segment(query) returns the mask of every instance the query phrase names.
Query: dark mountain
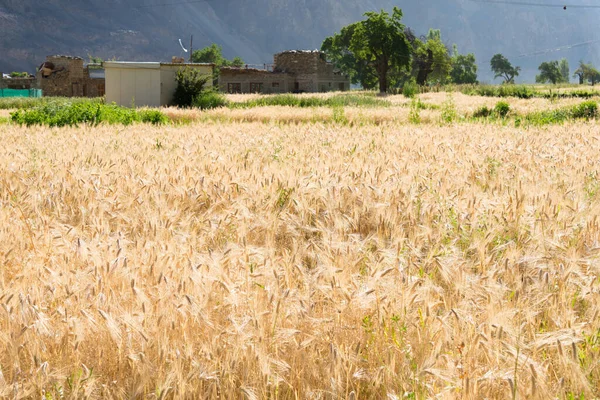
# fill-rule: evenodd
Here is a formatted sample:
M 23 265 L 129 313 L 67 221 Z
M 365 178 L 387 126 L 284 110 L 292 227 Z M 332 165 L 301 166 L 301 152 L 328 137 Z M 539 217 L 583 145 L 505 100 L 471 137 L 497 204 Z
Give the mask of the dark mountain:
M 390 9 L 395 5 L 403 9 L 405 23 L 418 33 L 425 34 L 429 28 L 440 28 L 445 42 L 450 46 L 456 42 L 461 52 L 474 52 L 480 66 L 480 80 L 492 81 L 489 60 L 494 53 L 503 53 L 515 64 L 524 68 L 520 81 L 532 81 L 538 65 L 543 61 L 565 57 L 570 61 L 572 71 L 580 59 L 600 64 L 600 42 L 580 45 L 600 38 L 595 28 L 600 12 L 598 8 L 585 9 L 572 7 L 528 6 L 492 3 L 469 0 L 366 0 L 72 0 L 0 0 L 0 71 L 23 70 L 33 71 L 48 54 L 65 54 L 85 57 L 89 54 L 107 59 L 130 60 L 168 60 L 174 55 L 183 55 L 178 43 L 179 37 L 188 45 L 190 35 L 194 34 L 194 47 L 199 48 L 214 42 L 221 44 L 227 57 L 240 56 L 247 62 L 259 64 L 271 62 L 273 53 L 288 49 L 314 49 L 319 47 L 324 37 L 330 35 L 346 24 L 360 19 L 363 12 L 370 10 Z M 557 3 L 546 0 L 537 0 L 548 5 Z M 578 0 L 578 5 L 585 4 L 585 0 Z

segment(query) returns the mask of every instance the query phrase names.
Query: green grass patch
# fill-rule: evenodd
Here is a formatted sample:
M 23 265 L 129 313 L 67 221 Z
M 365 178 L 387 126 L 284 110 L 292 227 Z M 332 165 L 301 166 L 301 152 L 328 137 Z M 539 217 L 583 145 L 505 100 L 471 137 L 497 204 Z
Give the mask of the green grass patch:
M 18 124 L 29 126 L 36 125 L 59 126 L 72 126 L 84 123 L 96 125 L 101 123 L 129 125 L 135 122 L 143 122 L 157 124 L 163 124 L 168 122 L 168 118 L 158 110 L 145 109 L 139 110 L 121 107 L 114 104 L 104 104 L 98 101 L 88 99 L 88 101 L 76 101 L 71 102 L 62 100 L 50 101 L 29 109 L 20 109 L 11 113 L 11 121 Z
M 81 103 L 85 103 L 104 104 L 104 98 L 100 97 L 96 98 L 77 98 L 55 97 L 27 98 L 28 97 L 12 97 L 8 98 L 0 98 L 0 109 L 8 110 L 17 109 L 29 109 L 41 106 L 50 103 L 68 103 L 72 104 Z
M 545 125 L 562 123 L 566 121 L 583 119 L 586 120 L 598 118 L 598 102 L 589 100 L 574 106 L 561 108 L 555 110 L 536 112 L 528 114 L 522 119 L 517 117 L 516 124 L 519 125 L 523 122 L 533 125 Z
M 329 98 L 301 96 L 290 94 L 283 94 L 279 95 L 274 95 L 266 96 L 241 102 L 228 103 L 230 108 L 250 108 L 270 106 L 280 106 L 305 108 L 318 107 L 332 107 L 332 108 L 349 106 L 360 107 L 388 107 L 392 105 L 389 101 L 371 96 L 359 95 L 335 95 Z
M 457 90 L 464 94 L 468 95 L 490 97 L 512 97 L 524 99 L 537 98 L 555 99 L 566 98 L 585 98 L 587 99 L 600 96 L 600 92 L 593 89 L 583 89 L 561 90 L 560 86 L 554 87 L 539 87 L 524 85 L 462 85 L 457 87 Z

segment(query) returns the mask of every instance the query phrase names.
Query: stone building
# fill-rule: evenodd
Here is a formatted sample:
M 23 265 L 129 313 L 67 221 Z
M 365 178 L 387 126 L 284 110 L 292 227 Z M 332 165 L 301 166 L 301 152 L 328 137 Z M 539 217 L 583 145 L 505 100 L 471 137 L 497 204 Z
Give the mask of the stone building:
M 38 88 L 42 90 L 44 96 L 54 97 L 58 96 L 65 97 L 100 97 L 105 95 L 105 87 L 104 70 L 99 66 L 93 65 L 84 66 L 83 59 L 79 57 L 63 56 L 48 56 L 45 62 L 40 66 L 36 75 Z
M 350 89 L 350 79 L 334 68 L 333 64 L 327 62 L 325 54 L 319 51 L 286 51 L 275 55 L 272 70 L 264 69 L 224 67 L 220 71 L 219 86 L 221 91 L 229 93 L 259 93 L 314 92 L 345 91 Z
M 24 77 L 16 77 L 4 76 L 4 74 L 0 73 L 0 89 L 7 89 L 26 90 L 35 89 L 37 84 L 36 78 L 32 76 Z

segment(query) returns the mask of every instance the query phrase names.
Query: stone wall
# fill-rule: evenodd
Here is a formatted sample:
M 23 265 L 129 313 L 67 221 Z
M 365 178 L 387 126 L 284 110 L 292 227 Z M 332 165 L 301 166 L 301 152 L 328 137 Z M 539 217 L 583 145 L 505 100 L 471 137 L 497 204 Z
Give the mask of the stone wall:
M 0 89 L 35 89 L 37 85 L 37 81 L 36 78 L 17 78 L 3 79 L 0 72 Z
M 348 78 L 335 70 L 333 64 L 327 62 L 325 54 L 319 51 L 288 51 L 274 55 L 275 66 L 275 70 L 289 73 L 295 76 L 294 92 L 313 92 L 344 91 L 350 89 L 350 83 Z
M 274 71 L 243 68 L 222 68 L 219 81 L 220 90 L 227 93 L 251 93 L 255 92 L 268 93 L 344 91 L 350 89 L 350 83 L 348 78 L 335 70 L 333 65 L 327 62 L 324 53 L 317 51 L 288 51 L 274 55 Z
M 294 90 L 293 84 L 294 80 L 293 77 L 285 73 L 246 68 L 221 68 L 219 80 L 219 87 L 222 92 L 229 93 L 284 93 Z

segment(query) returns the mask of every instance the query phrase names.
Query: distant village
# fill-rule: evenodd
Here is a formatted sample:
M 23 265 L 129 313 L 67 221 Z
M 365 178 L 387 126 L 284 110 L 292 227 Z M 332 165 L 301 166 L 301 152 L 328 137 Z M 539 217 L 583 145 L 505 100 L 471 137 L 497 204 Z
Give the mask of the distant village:
M 35 75 L 19 76 L 3 74 L 0 80 L 0 90 L 14 91 L 15 95 L 23 96 L 23 91 L 29 91 L 31 97 L 106 97 L 106 101 L 129 107 L 134 101 L 137 106 L 165 106 L 170 104 L 175 88 L 175 75 L 178 70 L 185 67 L 198 69 L 207 76 L 212 76 L 215 66 L 211 64 L 199 63 L 185 63 L 182 58 L 173 57 L 171 62 L 140 62 L 108 61 L 100 63 L 84 63 L 84 58 L 60 55 L 50 56 L 38 67 Z M 225 93 L 288 93 L 346 91 L 350 89 L 350 80 L 327 61 L 324 53 L 316 50 L 293 50 L 275 54 L 273 64 L 264 64 L 263 68 L 248 65 L 220 68 L 218 84 L 219 90 Z M 207 83 L 212 86 L 212 80 Z

